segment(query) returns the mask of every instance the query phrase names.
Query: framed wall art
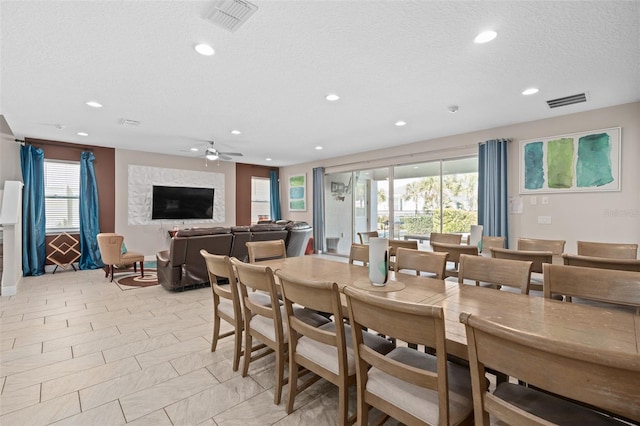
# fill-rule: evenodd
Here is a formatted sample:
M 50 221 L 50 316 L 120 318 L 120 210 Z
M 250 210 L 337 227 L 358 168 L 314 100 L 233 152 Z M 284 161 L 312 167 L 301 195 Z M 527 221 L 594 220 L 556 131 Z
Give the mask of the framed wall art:
M 520 141 L 519 149 L 519 194 L 573 192 L 620 191 L 621 127 L 612 128 Z
M 306 211 L 306 174 L 302 174 L 298 175 L 294 175 L 290 176 L 288 181 L 289 185 L 289 211 Z

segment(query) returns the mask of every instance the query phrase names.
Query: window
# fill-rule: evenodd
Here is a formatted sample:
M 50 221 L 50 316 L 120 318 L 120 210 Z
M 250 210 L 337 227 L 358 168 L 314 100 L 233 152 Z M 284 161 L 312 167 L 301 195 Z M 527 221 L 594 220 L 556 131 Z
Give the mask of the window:
M 45 215 L 46 229 L 49 232 L 74 231 L 79 231 L 79 197 L 80 175 L 80 166 L 79 162 L 70 162 L 54 161 L 44 160 L 45 211 Z
M 327 251 L 348 255 L 351 242 L 358 242 L 357 232 L 377 230 L 380 236 L 401 240 L 407 235 L 427 235 L 432 232 L 469 233 L 471 225 L 477 223 L 478 160 L 476 156 L 462 158 L 436 160 L 424 163 L 408 164 L 364 170 L 332 173 L 325 174 L 325 227 Z
M 253 224 L 258 223 L 259 220 L 266 220 L 270 218 L 270 203 L 271 199 L 270 194 L 270 178 L 252 177 L 251 180 L 251 223 Z

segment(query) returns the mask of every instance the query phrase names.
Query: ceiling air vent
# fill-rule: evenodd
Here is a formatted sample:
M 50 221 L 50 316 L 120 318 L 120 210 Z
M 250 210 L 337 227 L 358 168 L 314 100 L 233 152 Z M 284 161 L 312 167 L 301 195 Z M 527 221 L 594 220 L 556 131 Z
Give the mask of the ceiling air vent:
M 126 126 L 138 126 L 140 125 L 140 121 L 138 121 L 130 119 L 120 119 L 119 122 L 121 125 Z
M 255 5 L 244 0 L 217 0 L 214 4 L 213 10 L 204 18 L 229 31 L 233 32 L 246 22 L 251 15 L 259 8 Z
M 579 94 L 569 96 L 546 101 L 550 109 L 584 102 L 588 101 L 585 93 L 581 93 Z

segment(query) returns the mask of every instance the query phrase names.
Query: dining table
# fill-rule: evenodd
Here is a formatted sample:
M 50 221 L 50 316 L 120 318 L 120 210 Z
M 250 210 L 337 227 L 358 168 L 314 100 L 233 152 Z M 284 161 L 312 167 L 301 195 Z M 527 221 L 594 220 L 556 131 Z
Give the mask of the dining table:
M 374 286 L 369 280 L 367 267 L 329 259 L 314 254 L 259 262 L 275 271 L 280 271 L 306 279 L 336 282 L 341 289 L 351 286 L 378 296 L 403 301 L 443 307 L 444 312 L 447 353 L 468 360 L 465 326 L 459 322 L 459 315 L 464 312 L 479 316 L 531 335 L 536 335 L 560 341 L 579 343 L 604 350 L 640 355 L 640 316 L 630 312 L 572 303 L 467 284 L 460 284 L 456 281 L 438 279 L 407 273 L 390 271 L 387 283 L 383 286 Z

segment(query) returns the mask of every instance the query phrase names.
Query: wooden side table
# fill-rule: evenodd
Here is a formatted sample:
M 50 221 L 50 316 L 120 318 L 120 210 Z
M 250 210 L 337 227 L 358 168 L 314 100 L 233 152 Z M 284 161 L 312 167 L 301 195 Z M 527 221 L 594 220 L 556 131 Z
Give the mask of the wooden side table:
M 66 270 L 70 265 L 75 272 L 77 268 L 72 264 L 79 259 L 81 254 L 78 249 L 79 243 L 77 239 L 65 232 L 63 232 L 55 237 L 52 241 L 49 242 L 49 247 L 53 249 L 52 253 L 46 258 L 56 265 L 53 272 L 54 274 L 58 267 L 60 267 Z

